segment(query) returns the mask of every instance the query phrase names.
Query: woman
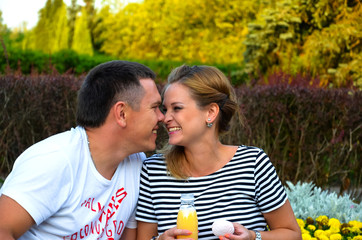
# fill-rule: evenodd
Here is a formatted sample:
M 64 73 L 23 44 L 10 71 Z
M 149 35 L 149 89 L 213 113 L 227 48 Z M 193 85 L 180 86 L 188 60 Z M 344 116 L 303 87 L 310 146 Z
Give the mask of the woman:
M 222 72 L 211 66 L 196 66 L 190 67 L 184 65 L 173 70 L 168 78 L 168 84 L 164 89 L 162 96 L 165 115 L 164 123 L 169 135 L 169 144 L 162 154 L 154 155 L 144 162 L 141 178 L 141 187 L 136 218 L 138 222 L 137 239 L 142 240 L 157 239 L 162 240 L 175 239 L 179 235 L 186 235 L 191 234 L 186 230 L 176 229 L 176 222 L 181 193 L 193 193 L 195 197 L 195 202 L 198 218 L 199 239 L 237 239 L 248 240 L 261 239 L 265 240 L 272 239 L 285 240 L 301 239 L 301 233 L 284 189 L 268 157 L 261 149 L 255 147 L 223 145 L 219 139 L 220 135 L 228 130 L 230 121 L 234 115 L 238 113 L 238 106 L 232 86 Z M 222 236 L 214 236 L 212 232 L 212 225 L 215 219 L 225 218 L 233 223 L 235 230 L 233 234 Z

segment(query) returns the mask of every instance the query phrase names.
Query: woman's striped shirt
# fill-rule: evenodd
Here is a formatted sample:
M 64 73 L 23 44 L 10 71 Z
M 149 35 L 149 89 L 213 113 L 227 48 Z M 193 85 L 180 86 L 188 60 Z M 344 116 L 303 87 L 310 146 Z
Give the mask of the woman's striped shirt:
M 193 193 L 195 197 L 195 206 L 198 217 L 199 239 L 218 239 L 212 232 L 212 224 L 215 219 L 223 218 L 233 222 L 237 222 L 249 229 L 260 230 L 266 230 L 267 224 L 262 214 L 272 211 L 282 206 L 287 199 L 286 193 L 268 156 L 260 149 L 255 147 L 239 146 L 234 156 L 224 167 L 209 175 L 200 177 L 191 177 L 185 180 L 179 180 L 174 178 L 167 174 L 165 160 L 163 156 L 158 154 L 154 155 L 146 160 L 143 165 L 141 176 L 140 192 L 136 216 L 136 220 L 140 221 L 158 224 L 158 230 L 159 234 L 175 226 L 178 212 L 180 205 L 180 199 L 181 193 Z

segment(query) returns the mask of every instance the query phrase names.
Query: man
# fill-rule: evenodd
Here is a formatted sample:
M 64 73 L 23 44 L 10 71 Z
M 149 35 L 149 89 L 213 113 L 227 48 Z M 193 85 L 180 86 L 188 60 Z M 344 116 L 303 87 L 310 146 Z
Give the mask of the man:
M 140 152 L 154 150 L 158 124 L 164 117 L 159 108 L 161 98 L 154 82 L 155 74 L 148 68 L 138 63 L 123 61 L 112 61 L 100 65 L 91 70 L 85 79 L 78 96 L 77 127 L 65 132 L 50 137 L 30 147 L 16 161 L 12 171 L 6 180 L 0 192 L 0 239 L 21 239 L 25 240 L 40 239 L 121 239 L 135 239 L 136 235 L 134 213 L 139 191 L 139 178 L 140 170 L 145 154 Z

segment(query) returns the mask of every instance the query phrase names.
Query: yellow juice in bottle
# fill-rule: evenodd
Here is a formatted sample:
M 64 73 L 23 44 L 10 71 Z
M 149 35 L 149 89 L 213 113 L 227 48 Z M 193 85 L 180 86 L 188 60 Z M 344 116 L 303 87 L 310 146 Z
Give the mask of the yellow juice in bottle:
M 181 204 L 180 209 L 178 213 L 177 220 L 177 228 L 180 229 L 186 229 L 192 232 L 192 235 L 177 236 L 177 239 L 184 239 L 191 238 L 195 240 L 198 240 L 198 222 L 196 210 L 194 206 L 194 199 L 192 194 L 184 194 L 188 196 L 181 195 Z

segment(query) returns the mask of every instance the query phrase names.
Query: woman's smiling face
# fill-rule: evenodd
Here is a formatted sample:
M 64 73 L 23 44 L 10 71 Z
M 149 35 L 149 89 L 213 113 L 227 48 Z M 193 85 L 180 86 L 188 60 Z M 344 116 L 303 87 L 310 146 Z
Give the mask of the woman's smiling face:
M 167 87 L 164 93 L 163 105 L 164 111 L 165 116 L 164 123 L 167 129 L 169 136 L 169 144 L 174 145 L 186 146 L 193 143 L 194 141 L 198 141 L 204 134 L 207 130 L 206 124 L 207 116 L 207 111 L 202 109 L 198 106 L 196 101 L 192 98 L 190 93 L 190 89 L 184 85 L 180 83 L 173 83 Z

